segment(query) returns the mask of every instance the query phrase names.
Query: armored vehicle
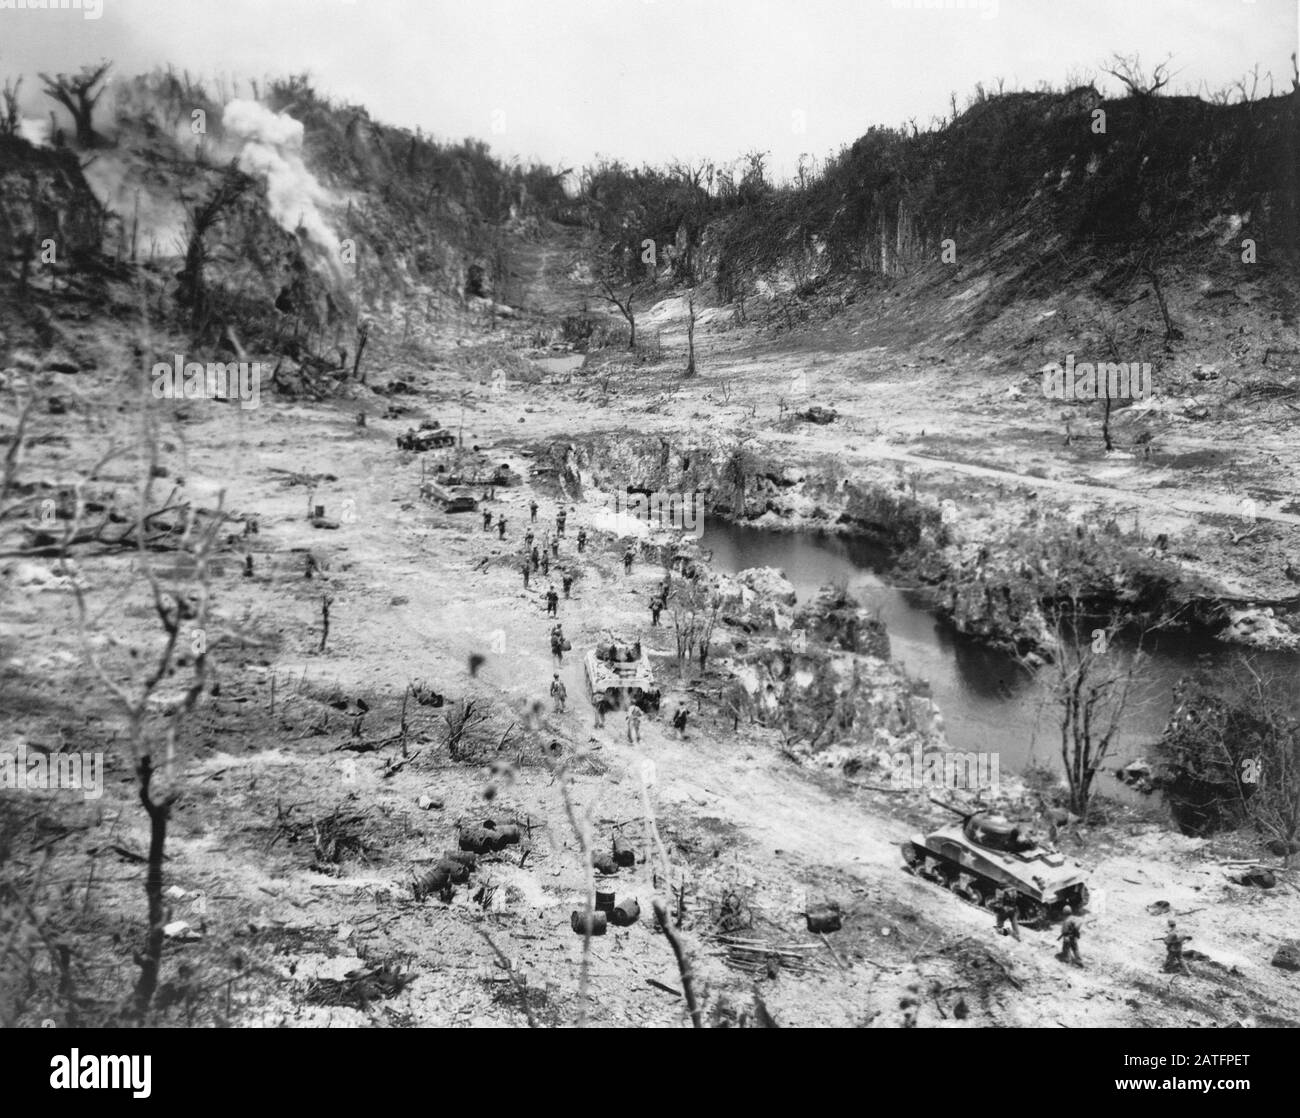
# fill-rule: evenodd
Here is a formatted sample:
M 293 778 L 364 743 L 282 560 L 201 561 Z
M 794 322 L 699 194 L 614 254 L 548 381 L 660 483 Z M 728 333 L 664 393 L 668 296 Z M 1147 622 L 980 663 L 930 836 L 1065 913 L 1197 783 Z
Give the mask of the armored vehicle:
M 628 642 L 607 634 L 583 657 L 589 694 L 594 704 L 603 696 L 615 710 L 634 704 L 647 712 L 658 711 L 661 694 L 655 683 L 651 667 L 639 641 Z
M 1019 898 L 1020 920 L 1030 924 L 1047 920 L 1067 904 L 1077 913 L 1087 904 L 1088 892 L 1081 864 L 1042 844 L 1000 814 L 989 811 L 964 812 L 942 801 L 934 801 L 960 817 L 960 822 L 949 823 L 926 835 L 918 834 L 901 846 L 907 871 L 949 889 L 972 904 L 987 906 L 998 888 L 1012 887 Z

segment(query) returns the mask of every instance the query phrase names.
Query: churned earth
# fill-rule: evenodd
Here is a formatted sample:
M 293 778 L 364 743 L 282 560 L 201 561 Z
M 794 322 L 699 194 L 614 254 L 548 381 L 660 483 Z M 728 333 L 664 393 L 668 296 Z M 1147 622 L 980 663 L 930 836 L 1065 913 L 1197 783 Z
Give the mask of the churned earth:
M 1240 603 L 1274 603 L 1284 638 L 1297 587 L 1285 573 L 1300 524 L 1293 428 L 1279 405 L 1185 420 L 1181 396 L 1116 421 L 1122 446 L 1149 429 L 1154 455 L 1106 458 L 1086 414 L 1066 447 L 1059 411 L 1036 390 L 1039 350 L 1009 359 L 909 344 L 898 310 L 858 304 L 780 335 L 733 323 L 729 308 L 707 308 L 695 330 L 699 376 L 684 380 L 684 301 L 674 296 L 645 311 L 640 329 L 659 331 L 657 358 L 595 353 L 577 371 L 549 372 L 522 332 L 488 334 L 443 320 L 410 345 L 376 341 L 367 382 L 323 403 L 265 393 L 256 410 L 209 401 L 157 401 L 164 476 L 155 485 L 234 516 L 207 637 L 216 679 L 180 741 L 169 780 L 179 792 L 164 867 L 174 933 L 168 938 L 158 1021 L 173 1024 L 524 1024 L 689 1025 L 677 965 L 649 910 L 656 895 L 679 914 L 705 1022 L 898 1027 L 908 985 L 920 986 L 919 1026 L 1294 1025 L 1300 1021 L 1297 975 L 1269 965 L 1300 913 L 1291 873 L 1270 891 L 1230 884 L 1228 860 L 1261 856 L 1246 839 L 1179 837 L 1155 808 L 1062 837 L 1062 848 L 1086 865 L 1094 895 L 1080 971 L 1054 959 L 1056 927 L 997 937 L 992 916 L 902 871 L 899 843 L 948 817 L 919 794 L 874 791 L 792 757 L 773 730 L 725 715 L 716 699 L 728 675 L 727 642 L 755 636 L 724 628 L 706 674 L 677 668 L 671 624 L 651 629 L 647 602 L 664 571 L 642 559 L 627 576 L 598 491 L 540 469 L 542 446 L 622 432 L 722 446 L 744 436 L 771 471 L 835 462 L 854 481 L 909 485 L 926 502 L 953 501 L 952 521 L 971 541 L 997 541 L 1033 507 L 1175 540 L 1180 562 Z M 133 553 L 80 551 L 70 571 L 48 557 L 5 558 L 0 655 L 0 729 L 5 745 L 104 751 L 109 772 L 104 797 L 1 792 L 12 874 L 40 929 L 74 944 L 70 992 L 39 983 L 6 999 L 15 1023 L 105 1019 L 134 982 L 131 948 L 142 939 L 147 822 L 138 802 L 120 715 L 84 661 L 83 639 L 95 642 L 115 680 L 136 679 L 160 636 Z M 126 383 L 22 367 L 10 375 L 66 397 L 68 410 L 32 419 L 22 479 L 68 483 L 139 428 L 136 398 Z M 641 638 L 666 694 L 633 746 L 620 713 L 595 730 L 579 659 L 606 629 Z M 534 497 L 540 538 L 561 505 L 571 510 L 557 563 L 576 579 L 558 614 L 573 648 L 561 670 L 569 709 L 553 713 L 544 576 L 523 587 L 519 552 Z M 638 859 L 596 885 L 639 900 L 640 920 L 591 939 L 589 1002 L 579 999 L 584 939 L 569 926 L 584 893 L 583 818 L 596 851 L 626 837 Z M 585 292 L 575 238 L 560 230 L 518 252 L 523 325 L 543 328 Z M 504 541 L 478 513 L 446 514 L 420 494 L 435 472 L 507 462 L 525 479 L 483 506 L 508 522 Z M 486 856 L 449 902 L 411 889 L 466 827 L 486 820 L 520 823 L 523 841 Z M 427 417 L 463 434 L 467 452 L 398 452 L 395 438 Z M 102 468 L 91 488 L 106 505 L 129 506 L 139 479 L 131 454 Z M 1190 977 L 1160 974 L 1166 918 L 1194 935 Z M 461 700 L 474 700 L 487 719 L 450 750 L 444 716 Z M 843 928 L 824 937 L 807 931 L 804 910 L 828 900 L 841 905 Z M 81 579 L 93 619 L 83 636 L 67 577 Z M 69 328 L 110 354 L 106 323 L 84 320 Z M 24 956 L 38 976 L 54 967 L 35 932 Z M 814 403 L 839 413 L 825 427 L 790 418 Z M 793 502 L 791 516 L 768 512 L 758 526 L 814 524 Z M 684 741 L 667 724 L 679 703 L 693 713 Z M 439 707 L 407 695 L 417 681 L 444 699 Z M 312 505 L 323 505 L 337 528 L 312 527 Z M 160 699 L 174 698 L 186 682 L 183 665 Z M 321 597 L 330 597 L 328 638 L 322 643 Z M 573 539 L 586 525 L 592 542 L 579 557 Z M 1207 341 L 1202 363 L 1225 360 Z

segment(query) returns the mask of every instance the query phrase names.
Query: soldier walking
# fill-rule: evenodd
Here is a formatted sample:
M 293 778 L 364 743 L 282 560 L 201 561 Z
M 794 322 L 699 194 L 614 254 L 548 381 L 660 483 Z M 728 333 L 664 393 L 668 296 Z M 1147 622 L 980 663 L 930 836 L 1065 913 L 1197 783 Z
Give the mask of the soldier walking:
M 526 530 L 524 540 L 526 549 L 531 549 L 534 543 L 535 536 L 531 527 Z
M 537 570 L 540 564 L 540 555 L 536 546 L 534 545 L 531 550 L 531 554 L 530 556 L 533 569 Z
M 1184 944 L 1192 938 L 1190 935 L 1182 935 L 1177 932 L 1177 926 L 1175 921 L 1171 920 L 1167 922 L 1168 931 L 1164 938 L 1166 957 L 1162 969 L 1164 973 L 1180 973 L 1186 975 L 1190 973 L 1183 955 Z
M 640 727 L 642 716 L 641 709 L 633 702 L 629 708 L 627 716 L 627 736 L 629 744 L 639 745 L 641 740 L 640 735 Z
M 1011 934 L 1019 943 L 1020 939 L 1018 924 L 1018 894 L 1014 888 L 1008 886 L 998 889 L 994 896 L 993 909 L 996 915 L 996 931 L 1001 935 Z M 1009 934 L 1004 928 L 1004 924 L 1009 922 L 1010 926 Z
M 557 536 L 564 536 L 567 517 L 565 509 L 562 506 L 557 513 L 556 518 Z
M 525 590 L 529 588 L 531 569 L 527 560 L 522 564 L 521 569 Z
M 1068 905 L 1063 908 L 1064 918 L 1058 938 L 1062 943 L 1062 949 L 1057 957 L 1064 962 L 1072 962 L 1077 966 L 1082 967 L 1082 962 L 1078 948 L 1078 941 L 1081 935 L 1082 921 L 1073 914 L 1073 909 Z
M 539 506 L 535 499 L 530 501 L 529 509 L 530 507 L 530 516 L 531 522 L 535 523 L 537 518 L 537 514 Z
M 587 534 L 585 528 L 579 530 L 577 537 L 577 549 L 579 554 L 584 553 L 587 540 Z
M 550 641 L 552 654 L 556 665 L 561 667 L 563 663 L 563 650 L 564 638 L 561 625 L 557 623 L 551 633 Z
M 563 681 L 560 679 L 558 671 L 553 674 L 553 681 L 550 688 L 550 693 L 554 701 L 554 711 L 562 714 L 565 710 L 565 704 L 567 696 L 567 691 Z
M 652 627 L 658 627 L 660 624 L 660 615 L 664 607 L 662 599 L 657 594 L 651 597 L 649 606 L 652 619 Z
M 688 712 L 683 708 L 679 707 L 674 714 L 672 721 L 672 725 L 677 731 L 682 740 L 686 740 L 686 733 L 688 717 Z
M 546 595 L 547 611 L 548 616 L 558 616 L 558 596 L 552 583 L 548 590 Z
M 489 510 L 483 510 L 483 531 L 486 532 L 490 530 L 493 513 Z
M 499 516 L 497 523 L 499 538 L 503 540 L 504 538 L 507 522 L 505 516 Z
M 550 550 L 553 557 L 558 559 L 558 552 L 559 546 L 558 537 L 553 537 L 550 542 Z
M 564 597 L 566 600 L 570 599 L 570 593 L 574 580 L 573 575 L 567 571 L 562 574 L 562 585 Z
M 625 575 L 630 575 L 634 558 L 633 548 L 629 545 L 625 551 L 623 557 L 623 563 L 625 571 Z
M 903 1013 L 902 1028 L 915 1028 L 917 1024 L 917 1017 L 920 1005 L 920 987 L 916 984 L 909 984 L 904 997 L 900 999 L 899 1006 Z
M 541 570 L 544 577 L 549 577 L 550 561 L 550 557 L 548 553 L 544 551 L 541 555 Z

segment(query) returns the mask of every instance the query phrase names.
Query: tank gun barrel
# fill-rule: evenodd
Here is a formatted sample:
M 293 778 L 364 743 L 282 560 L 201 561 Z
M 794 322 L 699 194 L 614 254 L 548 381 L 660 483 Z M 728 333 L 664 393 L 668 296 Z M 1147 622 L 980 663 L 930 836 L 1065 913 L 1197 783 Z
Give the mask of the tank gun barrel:
M 931 796 L 929 798 L 930 802 L 942 807 L 965 820 L 970 818 L 977 813 L 973 811 L 965 811 L 951 804 Z

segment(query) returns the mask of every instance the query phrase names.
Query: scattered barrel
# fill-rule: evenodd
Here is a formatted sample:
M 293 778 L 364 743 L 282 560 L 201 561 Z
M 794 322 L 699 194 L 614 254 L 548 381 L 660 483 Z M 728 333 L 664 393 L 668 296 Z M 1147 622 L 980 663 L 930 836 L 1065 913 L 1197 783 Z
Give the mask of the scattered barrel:
M 593 911 L 590 915 L 590 934 L 595 935 L 605 935 L 607 928 L 607 914 L 599 911 Z M 585 934 L 587 930 L 587 915 L 584 911 L 578 910 L 571 913 L 571 927 L 576 934 Z
M 437 866 L 417 878 L 414 882 L 412 888 L 413 894 L 417 900 L 422 900 L 432 894 L 441 893 L 450 888 L 452 883 L 451 874 L 446 867 L 446 863 L 440 862 Z
M 595 894 L 595 906 L 596 910 L 604 913 L 608 916 L 611 914 L 615 906 L 615 893 L 611 892 L 604 892 L 598 890 Z
M 477 855 L 493 852 L 499 848 L 497 832 L 478 826 L 471 826 L 462 830 L 460 834 L 458 844 L 461 850 Z
M 634 847 L 626 840 L 621 837 L 614 837 L 612 847 L 612 855 L 617 865 L 623 867 L 631 867 L 635 865 L 636 859 L 636 852 Z
M 477 866 L 477 855 L 473 852 L 461 850 L 455 851 L 445 851 L 443 855 L 444 859 L 460 863 L 465 866 L 471 871 L 475 870 Z
M 812 933 L 822 933 L 838 931 L 842 926 L 842 917 L 838 906 L 832 905 L 822 905 L 811 908 L 805 913 L 808 931 Z
M 640 914 L 639 902 L 632 898 L 625 898 L 617 903 L 610 914 L 610 919 L 615 926 L 624 927 L 629 926 L 637 921 Z
M 521 833 L 518 824 L 507 824 L 495 827 L 498 838 L 498 847 L 503 848 L 504 846 L 518 844 L 521 840 Z
M 453 884 L 464 884 L 469 880 L 470 872 L 469 867 L 458 861 L 443 858 L 434 866 L 435 871 L 442 871 L 446 873 Z
M 604 875 L 611 875 L 617 873 L 618 865 L 613 856 L 603 852 L 594 852 L 592 856 L 592 865 L 596 873 Z

